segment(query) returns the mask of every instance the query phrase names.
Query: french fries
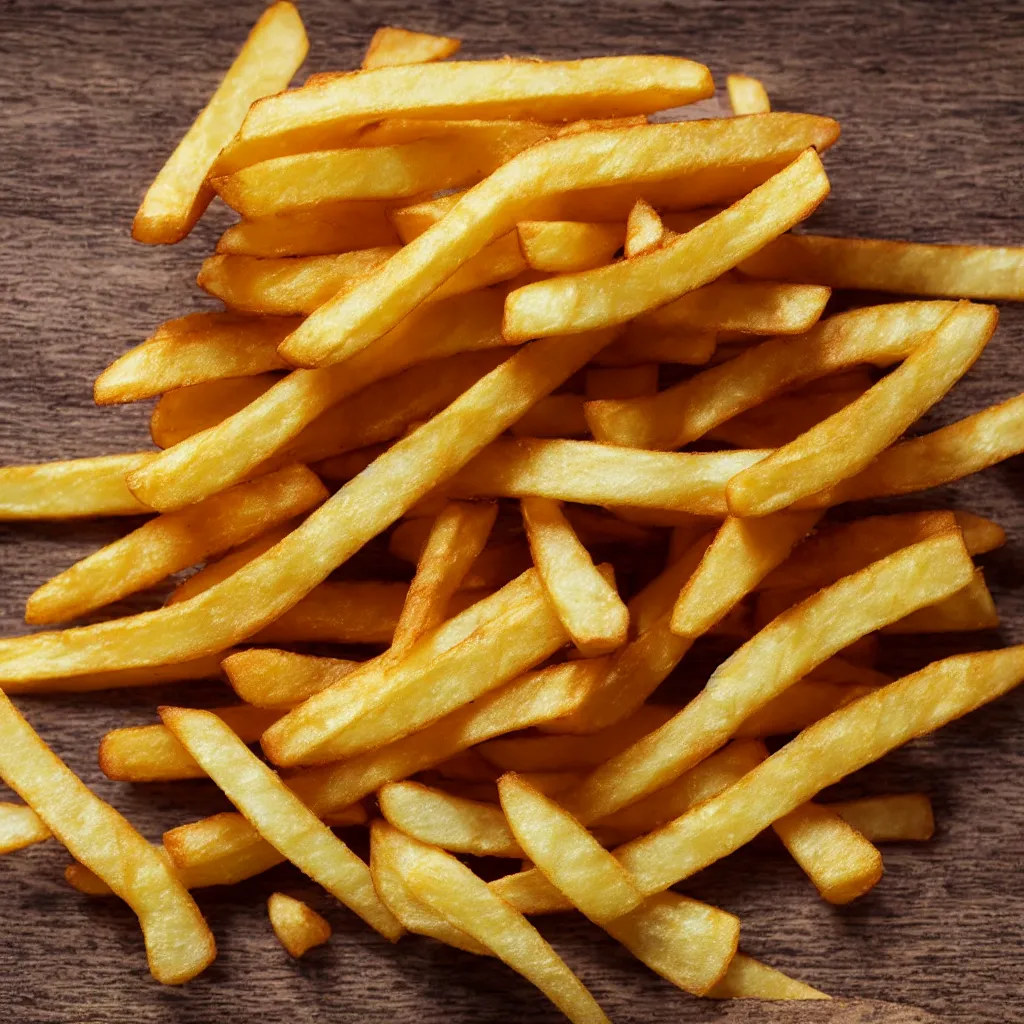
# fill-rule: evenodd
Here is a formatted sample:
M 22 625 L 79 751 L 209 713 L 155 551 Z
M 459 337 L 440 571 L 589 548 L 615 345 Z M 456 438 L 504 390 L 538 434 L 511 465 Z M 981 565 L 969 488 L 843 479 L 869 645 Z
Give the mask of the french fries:
M 295 958 L 300 958 L 312 948 L 326 943 L 332 935 L 332 929 L 325 919 L 301 901 L 282 893 L 273 893 L 268 901 L 268 915 L 275 934 L 288 953 Z
M 731 963 L 728 970 L 719 983 L 706 993 L 706 998 L 717 999 L 750 998 L 768 1000 L 822 1000 L 830 997 L 806 984 L 792 979 L 780 972 L 738 951 Z
M 757 79 L 749 76 L 738 74 L 729 74 L 727 78 L 727 89 L 729 102 L 734 114 L 738 116 L 768 113 L 771 109 L 770 100 L 762 83 Z
M 31 807 L 2 801 L 0 805 L 0 854 L 12 853 L 51 838 L 52 834 L 50 830 Z
M 359 663 L 332 658 L 304 656 L 285 651 L 262 648 L 253 648 L 230 655 L 223 660 L 222 667 L 229 683 L 241 699 L 246 703 L 258 708 L 288 708 L 299 703 L 356 668 Z
M 461 41 L 454 38 L 409 31 L 400 27 L 383 26 L 374 33 L 361 65 L 364 70 L 381 67 L 425 63 L 442 60 L 454 55 L 461 46 Z
M 933 837 L 935 829 L 934 816 L 931 803 L 926 795 L 919 793 L 910 793 L 884 796 L 868 797 L 827 805 L 867 838 L 875 842 L 927 841 Z

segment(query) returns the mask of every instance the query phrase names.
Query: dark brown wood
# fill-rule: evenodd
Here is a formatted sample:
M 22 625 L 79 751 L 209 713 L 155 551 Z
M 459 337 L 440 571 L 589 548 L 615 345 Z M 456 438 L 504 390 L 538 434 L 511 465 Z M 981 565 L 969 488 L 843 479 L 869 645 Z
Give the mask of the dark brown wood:
M 144 248 L 129 240 L 130 221 L 142 191 L 216 83 L 261 7 L 261 2 L 4 0 L 0 4 L 0 463 L 35 461 L 145 447 L 148 406 L 99 410 L 91 402 L 91 382 L 103 367 L 162 320 L 209 304 L 191 281 L 227 217 L 217 208 L 178 248 Z M 559 56 L 649 51 L 688 55 L 712 65 L 720 84 L 728 70 L 761 76 L 777 107 L 833 114 L 843 123 L 843 141 L 827 159 L 834 194 L 814 220 L 822 229 L 933 241 L 1021 243 L 1024 5 L 1014 2 L 759 0 L 558 0 L 504 5 L 432 0 L 304 1 L 302 8 L 313 42 L 308 70 L 354 66 L 374 27 L 387 22 L 463 36 L 467 58 L 517 53 Z M 852 1003 L 762 1007 L 700 1003 L 655 978 L 595 929 L 579 922 L 547 920 L 542 928 L 617 1021 L 925 1021 L 927 1014 L 862 1002 L 877 998 L 922 1007 L 949 1019 L 996 1022 L 1024 1019 L 1024 693 L 1017 693 L 860 774 L 843 787 L 851 794 L 924 789 L 935 801 L 940 833 L 930 845 L 886 848 L 887 877 L 869 896 L 842 910 L 821 903 L 794 864 L 768 844 L 737 855 L 696 878 L 690 890 L 743 916 L 745 950 Z M 286 867 L 238 888 L 200 894 L 222 951 L 214 968 L 183 990 L 163 990 L 149 979 L 133 915 L 112 901 L 90 901 L 69 890 L 60 877 L 68 856 L 52 842 L 0 861 L 0 1011 L 9 1021 L 468 1021 L 558 1020 L 544 999 L 504 968 L 413 937 L 392 948 Z M 152 720 L 156 703 L 194 698 L 166 691 L 60 700 L 20 700 L 31 721 L 82 776 L 155 839 L 163 829 L 224 806 L 208 784 L 124 787 L 104 780 L 95 764 L 97 738 L 110 726 Z M 908 503 L 932 508 L 949 502 L 995 516 L 1011 533 L 1008 548 L 982 559 L 1006 625 L 977 644 L 1023 641 L 1024 463 L 1017 459 L 966 483 Z M 22 525 L 0 528 L 0 630 L 16 635 L 25 598 L 44 579 L 125 530 L 125 523 L 99 522 L 76 526 Z M 1024 390 L 1024 310 L 1006 307 L 999 333 L 980 363 L 928 421 L 947 421 Z M 277 887 L 304 893 L 333 920 L 336 938 L 298 965 L 287 958 L 269 930 L 264 900 Z M 889 648 L 891 659 L 911 666 L 963 643 L 944 639 Z

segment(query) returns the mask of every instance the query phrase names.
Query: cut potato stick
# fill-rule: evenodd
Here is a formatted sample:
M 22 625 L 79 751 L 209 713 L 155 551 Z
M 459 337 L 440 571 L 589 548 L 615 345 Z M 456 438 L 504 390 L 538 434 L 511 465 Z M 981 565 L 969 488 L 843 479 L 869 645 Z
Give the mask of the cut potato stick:
M 542 399 L 511 427 L 511 433 L 517 437 L 551 438 L 553 439 L 584 438 L 590 435 L 584 412 L 584 399 L 582 395 L 570 394 L 555 394 Z M 615 342 L 609 348 L 615 348 Z
M 185 237 L 202 215 L 213 195 L 205 180 L 221 149 L 229 143 L 242 124 L 251 104 L 286 88 L 307 54 L 308 41 L 298 10 L 289 2 L 276 2 L 268 8 L 254 26 L 241 50 L 206 106 L 189 129 L 148 190 L 133 222 L 132 235 L 137 241 L 153 244 L 175 243 Z
M 521 511 L 534 563 L 545 591 L 575 646 L 588 658 L 614 651 L 627 641 L 629 614 L 615 587 L 600 574 L 557 503 L 548 499 L 534 497 L 521 500 Z
M 498 782 L 501 805 L 511 833 L 530 859 L 549 881 L 591 920 L 601 926 L 635 910 L 643 900 L 643 896 L 615 858 L 569 814 L 514 773 L 506 773 Z
M 492 892 L 484 881 L 450 855 L 425 844 L 418 844 L 415 860 L 408 864 L 403 879 L 413 895 L 445 918 L 450 925 L 465 932 L 493 951 L 496 956 L 538 987 L 575 1024 L 607 1024 L 608 1019 L 588 991 L 529 922 L 519 913 Z
M 108 778 L 119 781 L 148 782 L 203 778 L 207 775 L 171 732 L 163 724 L 116 729 L 105 734 L 99 745 L 99 767 Z M 284 712 L 242 706 L 214 709 L 210 713 L 217 715 L 246 745 L 257 742 L 262 732 L 281 716 Z
M 268 528 L 314 508 L 329 496 L 319 478 L 304 466 L 295 466 L 238 486 L 178 512 L 157 516 L 135 531 L 92 554 L 38 588 L 28 599 L 25 616 L 29 624 L 49 624 L 74 618 L 157 584 L 168 576 L 235 545 L 244 543 Z
M 872 842 L 928 841 L 934 836 L 935 824 L 931 802 L 926 795 L 919 793 L 907 793 L 863 798 L 826 805 Z
M 660 788 L 725 743 L 747 717 L 854 640 L 964 587 L 973 575 L 973 564 L 956 529 L 899 551 L 838 582 L 778 618 L 719 666 L 702 692 L 673 719 L 597 769 L 577 789 L 563 795 L 562 804 L 587 824 Z
M 910 740 L 930 732 L 1009 691 L 1024 679 L 1024 648 L 1014 648 L 956 656 L 938 662 L 858 700 L 806 730 L 729 789 L 662 828 L 617 850 L 617 857 L 635 875 L 644 892 L 662 891 L 739 847 L 763 829 L 823 789 Z
M 153 511 L 130 492 L 125 482 L 126 475 L 153 460 L 157 453 L 146 451 L 29 465 L 0 467 L 0 520 L 59 520 L 101 516 L 144 514 Z
M 541 143 L 505 164 L 483 182 L 463 194 L 447 215 L 402 249 L 379 273 L 371 273 L 308 320 L 283 344 L 282 355 L 299 365 L 321 365 L 346 359 L 388 331 L 482 249 L 540 207 L 546 197 L 574 189 L 627 182 L 660 181 L 728 163 L 743 163 L 745 175 L 766 170 L 764 177 L 809 144 L 827 145 L 834 140 L 833 121 L 768 114 L 761 124 L 715 121 L 654 125 L 579 134 Z M 794 153 L 796 139 L 804 142 Z
M 217 424 L 254 401 L 281 379 L 280 374 L 268 373 L 250 377 L 218 379 L 176 389 L 163 395 L 154 408 L 150 421 L 150 433 L 155 444 L 166 449 L 195 434 Z
M 165 707 L 159 710 L 163 721 L 217 785 L 270 844 L 383 935 L 394 941 L 402 934 L 401 926 L 377 897 L 367 866 L 310 811 L 275 774 L 257 758 L 220 718 L 207 712 Z
M 806 679 L 798 681 L 752 714 L 734 732 L 735 738 L 761 738 L 795 733 L 878 687 L 859 683 L 835 683 L 817 679 L 812 675 Z
M 591 369 L 586 371 L 584 385 L 586 399 L 591 400 L 607 398 L 629 398 L 656 394 L 658 386 L 658 367 L 654 362 L 622 368 Z
M 484 549 L 475 560 L 462 581 L 462 587 L 475 589 L 501 587 L 527 570 L 531 565 L 531 558 L 528 546 L 519 539 L 505 542 L 495 542 Z M 417 564 L 425 548 L 431 519 L 418 517 L 401 524 L 392 532 L 388 546 L 391 554 L 413 564 Z
M 461 752 L 453 757 L 440 762 L 434 769 L 441 778 L 463 781 L 472 781 L 479 782 L 496 781 L 500 773 L 475 750 L 467 750 Z
M 492 804 L 457 797 L 415 782 L 400 782 L 384 785 L 378 793 L 378 801 L 382 815 L 391 825 L 410 836 L 449 851 L 484 856 L 519 858 L 524 855 L 500 808 Z
M 179 388 L 207 381 L 257 375 L 289 367 L 277 352 L 278 345 L 299 323 L 291 318 L 259 318 L 221 312 L 191 313 L 161 325 L 151 337 L 116 360 L 96 379 L 93 398 L 100 405 L 138 401 Z
M 236 813 L 226 812 L 166 832 L 163 838 L 164 846 L 177 874 L 195 887 L 218 885 L 232 885 L 259 874 L 285 862 L 286 858 L 256 833 L 243 816 Z
M 263 708 L 289 708 L 301 702 L 356 668 L 361 663 L 332 658 L 316 657 L 263 648 L 240 651 L 224 659 L 222 667 L 229 683 L 241 699 L 248 704 Z
M 361 67 L 366 70 L 382 67 L 426 63 L 443 60 L 454 55 L 461 46 L 461 41 L 455 38 L 426 34 L 390 26 L 384 26 L 376 30 L 364 56 Z
M 583 271 L 606 265 L 625 244 L 625 229 L 622 224 L 563 221 L 520 221 L 516 228 L 525 260 L 531 269 L 544 272 Z
M 234 482 L 302 436 L 302 431 L 350 395 L 357 405 L 337 414 L 328 431 L 336 437 L 343 420 L 347 436 L 354 439 L 359 426 L 385 405 L 395 406 L 394 379 L 365 398 L 356 398 L 356 393 L 418 363 L 505 345 L 500 331 L 502 296 L 481 291 L 441 302 L 417 311 L 375 346 L 373 352 L 347 361 L 344 367 L 291 373 L 241 411 L 223 418 L 219 425 L 163 457 L 152 471 L 134 478 L 134 484 L 145 493 L 167 492 L 167 501 L 191 503 Z M 438 384 L 437 366 L 405 378 L 413 415 L 424 416 L 424 404 L 415 400 L 427 384 Z M 171 488 L 182 496 L 171 498 Z
M 51 838 L 51 831 L 31 807 L 7 802 L 0 802 L 0 854 L 12 853 Z
M 587 420 L 597 439 L 632 447 L 672 449 L 696 439 L 735 416 L 758 405 L 786 389 L 858 363 L 871 362 L 884 366 L 903 359 L 921 345 L 953 309 L 953 304 L 945 302 L 917 302 L 865 308 L 831 317 L 798 338 L 779 337 L 747 349 L 736 357 L 650 398 L 592 403 L 586 409 Z
M 720 621 L 773 569 L 785 560 L 794 547 L 813 529 L 818 517 L 798 512 L 769 517 L 756 521 L 727 518 L 704 555 L 700 565 L 682 589 L 672 611 L 671 628 L 676 635 L 695 638 L 707 632 Z
M 268 915 L 275 934 L 288 953 L 295 958 L 300 958 L 312 948 L 326 943 L 332 935 L 332 929 L 325 919 L 301 901 L 282 893 L 272 893 L 268 901 Z
M 222 173 L 273 157 L 325 148 L 324 141 L 335 147 L 346 134 L 355 135 L 364 125 L 390 117 L 467 119 L 474 118 L 526 118 L 541 121 L 556 121 L 584 117 L 630 116 L 687 103 L 709 96 L 714 89 L 710 74 L 704 66 L 672 57 L 612 57 L 562 62 L 492 61 L 426 64 L 378 69 L 372 75 L 343 75 L 280 96 L 253 107 L 233 143 L 220 157 L 215 170 Z
M 738 952 L 730 964 L 727 972 L 720 982 L 704 995 L 709 999 L 737 999 L 747 998 L 767 1000 L 826 1000 L 830 997 L 806 984 L 790 978 L 781 972 L 742 953 Z
M 734 115 L 740 116 L 767 113 L 771 110 L 770 100 L 764 86 L 758 79 L 740 74 L 729 74 L 727 78 L 727 90 L 729 102 Z
M 25 801 L 73 856 L 107 883 L 137 913 L 144 935 L 150 969 L 157 982 L 179 985 L 200 973 L 216 958 L 216 944 L 195 902 L 154 848 L 112 807 L 95 796 L 44 743 L 6 697 L 0 693 L 0 778 Z
M 959 304 L 933 335 L 899 366 L 857 400 L 769 456 L 761 465 L 741 472 L 728 484 L 727 493 L 731 512 L 740 515 L 765 515 L 858 473 L 949 390 L 972 365 L 995 330 L 998 314 L 994 307 L 963 303 Z
M 451 502 L 434 521 L 417 565 L 417 571 L 408 591 L 389 651 L 389 656 L 397 659 L 404 655 L 422 635 L 441 624 L 448 613 L 450 602 L 486 543 L 498 511 L 496 504 L 469 505 Z
M 631 367 L 639 364 L 662 363 L 689 365 L 701 365 L 707 363 L 715 353 L 716 337 L 712 332 L 698 333 L 684 329 L 665 333 L 631 329 L 631 325 L 627 325 L 623 336 L 598 355 L 593 362 L 596 366 L 617 367 Z
M 800 234 L 787 235 L 775 240 L 740 266 L 742 272 L 757 278 L 818 284 L 834 288 L 890 292 L 900 294 L 988 300 L 1024 300 L 1024 248 L 925 244 L 874 239 L 848 238 Z
M 691 230 L 640 255 L 606 267 L 530 284 L 511 293 L 505 303 L 504 335 L 512 340 L 575 332 L 620 324 L 714 280 L 772 239 L 807 217 L 828 194 L 829 184 L 816 151 L 809 150 L 790 165 L 723 212 Z M 286 351 L 291 351 L 291 342 L 285 342 Z
M 665 234 L 665 227 L 659 215 L 647 201 L 641 198 L 636 202 L 627 219 L 624 254 L 628 260 L 657 247 Z

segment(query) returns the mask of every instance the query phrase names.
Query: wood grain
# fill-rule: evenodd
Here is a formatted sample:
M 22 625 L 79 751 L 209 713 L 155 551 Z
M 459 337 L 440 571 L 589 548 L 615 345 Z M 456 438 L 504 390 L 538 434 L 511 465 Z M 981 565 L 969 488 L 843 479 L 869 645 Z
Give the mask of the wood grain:
M 0 462 L 7 464 L 138 448 L 146 443 L 147 407 L 96 409 L 90 384 L 103 367 L 162 320 L 209 304 L 191 282 L 227 218 L 218 208 L 177 248 L 143 248 L 129 239 L 130 220 L 145 187 L 211 90 L 262 7 L 259 1 L 4 0 L 0 5 Z M 313 45 L 307 70 L 354 66 L 374 27 L 387 22 L 464 37 L 466 58 L 518 53 L 559 56 L 647 51 L 684 54 L 709 64 L 722 84 L 726 70 L 761 76 L 778 108 L 830 113 L 843 124 L 843 140 L 827 161 L 834 193 L 815 221 L 823 229 L 916 240 L 1021 243 L 1020 139 L 1024 123 L 1024 4 L 901 0 L 778 0 L 769 5 L 753 0 L 536 0 L 515 4 L 302 0 Z M 779 849 L 758 844 L 695 878 L 691 891 L 742 915 L 745 950 L 851 1003 L 761 1007 L 702 1003 L 671 989 L 588 925 L 554 918 L 541 926 L 616 1021 L 917 1022 L 932 1017 L 865 1001 L 879 999 L 919 1006 L 952 1021 L 1024 1021 L 1024 693 L 1017 693 L 847 781 L 843 793 L 927 790 L 935 801 L 940 832 L 931 845 L 886 848 L 886 878 L 870 895 L 847 908 L 827 907 Z M 555 1021 L 558 1013 L 507 969 L 413 937 L 391 948 L 286 867 L 236 889 L 200 895 L 222 950 L 216 966 L 184 990 L 162 990 L 148 978 L 137 927 L 125 906 L 87 900 L 68 889 L 61 877 L 67 854 L 48 843 L 0 862 L 0 1011 L 13 1022 L 204 1022 L 221 1019 L 460 1022 Z M 132 787 L 106 782 L 95 765 L 97 738 L 111 726 L 150 720 L 157 702 L 216 699 L 217 693 L 167 692 L 18 702 L 58 752 L 150 835 L 224 805 L 208 784 Z M 904 504 L 927 508 L 950 502 L 997 517 L 1011 535 L 1009 547 L 982 559 L 1006 623 L 999 633 L 971 643 L 1024 642 L 1022 459 L 963 484 Z M 23 600 L 45 579 L 124 530 L 126 523 L 100 522 L 77 526 L 23 525 L 0 528 L 0 630 L 21 633 Z M 1024 390 L 1024 309 L 1005 307 L 998 335 L 981 361 L 928 422 L 945 422 Z M 266 918 L 265 898 L 278 887 L 302 893 L 326 912 L 336 929 L 334 941 L 295 965 L 277 945 Z M 964 644 L 945 640 L 888 648 L 893 665 L 909 667 Z

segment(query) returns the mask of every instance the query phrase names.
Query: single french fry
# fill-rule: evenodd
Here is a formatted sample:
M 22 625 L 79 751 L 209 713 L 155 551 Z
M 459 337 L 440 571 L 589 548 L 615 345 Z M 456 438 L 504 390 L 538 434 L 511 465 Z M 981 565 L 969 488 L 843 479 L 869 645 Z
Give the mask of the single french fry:
M 221 719 L 207 712 L 165 707 L 159 710 L 163 721 L 218 786 L 270 844 L 387 938 L 395 942 L 402 932 L 401 926 L 377 897 L 367 866 L 310 811 L 275 774 L 257 758 Z
M 144 935 L 150 968 L 155 979 L 164 984 L 181 984 L 200 973 L 216 958 L 216 944 L 195 902 L 151 845 L 112 807 L 96 797 L 43 742 L 4 694 L 0 694 L 0 778 L 23 799 L 72 856 L 104 880 L 137 913 Z
M 654 532 L 642 524 L 628 522 L 605 511 L 599 511 L 576 505 L 563 506 L 563 513 L 582 542 L 588 547 L 606 544 L 619 544 L 640 548 L 645 548 L 657 543 L 658 539 Z
M 382 67 L 426 63 L 443 60 L 454 55 L 461 46 L 461 41 L 454 38 L 427 34 L 390 26 L 383 26 L 375 31 L 361 65 L 364 70 Z
M 559 272 L 588 270 L 608 264 L 625 243 L 625 227 L 620 223 L 593 223 L 566 221 L 520 221 L 516 228 L 525 260 L 531 269 L 544 272 Z
M 730 105 L 735 116 L 769 113 L 771 109 L 769 97 L 763 85 L 758 79 L 740 74 L 729 74 L 727 78 L 727 91 Z
M 763 829 L 823 789 L 917 736 L 930 732 L 1009 691 L 1024 679 L 1024 647 L 956 656 L 938 662 L 858 700 L 806 730 L 729 789 L 652 833 L 615 851 L 621 862 L 633 872 L 644 892 L 661 891 L 739 847 Z
M 281 378 L 278 374 L 268 373 L 250 377 L 228 378 L 204 382 L 176 389 L 161 396 L 150 417 L 150 433 L 155 444 L 166 449 L 195 434 L 217 424 L 257 399 Z
M 801 498 L 816 493 L 841 480 L 854 476 L 945 394 L 973 364 L 995 330 L 998 314 L 994 307 L 963 303 L 937 328 L 933 336 L 888 375 L 857 400 L 769 456 L 759 467 L 740 472 L 726 487 L 731 512 L 741 515 L 763 515 L 785 508 Z
M 380 811 L 389 823 L 407 835 L 449 851 L 480 856 L 522 857 L 523 853 L 500 808 L 491 804 L 460 798 L 415 782 L 388 783 L 377 792 Z
M 271 5 L 257 21 L 241 50 L 211 98 L 162 168 L 147 192 L 133 222 L 132 235 L 138 241 L 153 244 L 174 243 L 186 236 L 204 212 L 212 197 L 206 178 L 219 153 L 231 140 L 240 127 L 252 103 L 286 88 L 307 54 L 308 40 L 298 11 L 290 2 L 278 2 Z
M 144 514 L 153 511 L 130 492 L 125 482 L 126 475 L 150 462 L 158 453 L 146 451 L 30 465 L 2 467 L 0 471 L 0 520 L 59 520 L 100 516 Z
M 511 433 L 517 437 L 554 438 L 560 439 L 573 438 L 584 438 L 590 435 L 584 412 L 584 397 L 580 395 L 566 393 L 547 396 L 539 402 L 511 427 Z M 608 347 L 615 348 L 615 343 Z
M 448 612 L 450 602 L 485 545 L 498 512 L 496 504 L 469 505 L 460 503 L 450 503 L 434 522 L 417 565 L 416 575 L 410 585 L 389 651 L 391 658 L 401 658 L 420 637 L 441 623 Z
M 627 638 L 629 614 L 614 586 L 598 572 L 585 548 L 556 502 L 535 497 L 522 499 L 521 510 L 534 562 L 543 587 L 574 644 L 586 657 L 593 657 L 613 651 L 624 644 Z
M 640 364 L 662 364 L 701 365 L 707 363 L 714 353 L 716 345 L 716 335 L 708 331 L 698 332 L 687 329 L 653 332 L 646 329 L 633 331 L 632 325 L 626 325 L 623 336 L 598 355 L 593 362 L 596 366 L 609 367 L 634 367 Z
M 7 802 L 0 802 L 0 854 L 12 853 L 51 838 L 51 831 L 31 807 Z
M 878 687 L 861 683 L 839 683 L 816 679 L 813 674 L 806 679 L 796 682 L 784 692 L 775 697 L 747 718 L 734 732 L 736 738 L 761 738 L 795 733 Z
M 263 648 L 255 648 L 237 652 L 224 659 L 222 667 L 230 685 L 245 703 L 262 708 L 289 708 L 299 703 L 356 668 L 360 662 L 295 654 L 290 652 Z
M 738 952 L 730 964 L 728 971 L 718 984 L 705 994 L 708 999 L 729 999 L 748 998 L 768 1000 L 824 1000 L 830 997 L 806 984 L 790 978 L 781 972 L 742 953 Z
M 280 892 L 271 895 L 268 901 L 268 915 L 275 934 L 288 953 L 295 958 L 300 958 L 312 948 L 326 943 L 332 935 L 332 929 L 326 920 L 303 902 Z
M 587 990 L 530 923 L 519 913 L 492 892 L 485 882 L 451 856 L 425 844 L 417 844 L 415 860 L 407 865 L 402 877 L 412 894 L 454 926 L 489 948 L 503 961 L 534 984 L 576 1024 L 607 1024 L 607 1018 Z
M 299 365 L 321 365 L 346 359 L 388 331 L 481 250 L 539 208 L 547 197 L 581 188 L 630 182 L 661 181 L 743 158 L 745 175 L 758 166 L 769 173 L 791 154 L 797 138 L 827 146 L 834 138 L 833 121 L 768 114 L 760 125 L 725 120 L 656 125 L 583 133 L 538 144 L 507 163 L 478 185 L 463 194 L 449 214 L 407 245 L 382 268 L 334 299 L 300 327 L 283 345 L 282 355 Z
M 627 259 L 631 259 L 655 248 L 661 243 L 665 234 L 665 227 L 658 213 L 646 200 L 641 198 L 636 203 L 630 213 L 626 223 L 626 233 L 624 245 L 624 254 Z
M 75 564 L 36 590 L 27 601 L 25 617 L 30 624 L 47 624 L 69 620 L 157 584 L 168 576 L 228 548 L 247 541 L 265 529 L 314 508 L 329 496 L 319 478 L 304 466 L 293 466 L 214 496 L 197 505 L 152 519 L 136 530 Z
M 441 118 L 529 118 L 541 121 L 556 121 L 584 117 L 627 116 L 692 102 L 710 95 L 714 88 L 709 72 L 702 65 L 671 57 L 615 57 L 562 62 L 494 61 L 423 64 L 378 69 L 369 75 L 348 75 L 323 81 L 252 107 L 235 140 L 218 161 L 216 170 L 222 173 L 272 157 L 321 149 L 326 138 L 336 147 L 345 133 L 354 134 L 364 125 L 390 117 Z
M 590 369 L 586 371 L 584 385 L 586 400 L 610 398 L 630 398 L 656 394 L 658 386 L 658 367 L 655 362 L 623 368 Z
M 872 842 L 928 841 L 933 837 L 935 829 L 934 815 L 929 797 L 920 793 L 908 793 L 863 798 L 826 805 Z
M 433 770 L 444 779 L 479 782 L 496 781 L 500 773 L 475 750 L 466 750 L 437 764 Z
M 164 846 L 177 874 L 194 887 L 235 884 L 285 862 L 286 858 L 268 843 L 260 839 L 243 816 L 237 813 L 225 812 L 206 819 L 178 827 L 165 833 L 163 838 Z
M 116 360 L 96 379 L 93 398 L 100 405 L 130 402 L 153 397 L 174 389 L 212 380 L 254 375 L 289 368 L 277 352 L 278 344 L 299 324 L 296 319 L 251 317 L 221 312 L 192 313 L 161 325 L 151 337 Z
M 778 618 L 739 649 L 716 670 L 702 692 L 673 719 L 591 773 L 580 787 L 562 796 L 563 805 L 587 824 L 660 788 L 724 744 L 747 717 L 857 638 L 956 592 L 969 582 L 975 569 L 956 529 L 903 549 L 832 585 Z
M 833 237 L 802 234 L 779 237 L 740 266 L 742 273 L 758 278 L 819 284 L 834 288 L 892 292 L 899 294 L 987 300 L 1019 300 L 1024 298 L 1024 248 L 985 246 L 938 245 L 873 239 Z
M 496 542 L 487 546 L 478 556 L 462 580 L 462 587 L 469 589 L 501 587 L 527 570 L 531 565 L 531 556 L 526 544 L 518 540 Z M 399 524 L 391 534 L 388 545 L 391 554 L 413 564 L 417 564 L 426 546 L 431 520 L 426 517 L 418 517 Z
M 148 782 L 203 778 L 207 775 L 171 732 L 163 724 L 122 728 L 106 733 L 99 744 L 99 767 L 108 778 L 119 781 Z M 282 712 L 240 705 L 212 710 L 245 744 L 257 743 L 262 732 L 281 716 Z

